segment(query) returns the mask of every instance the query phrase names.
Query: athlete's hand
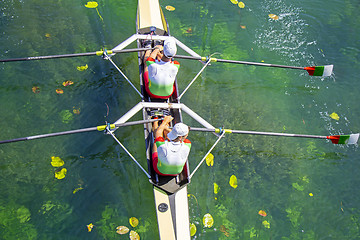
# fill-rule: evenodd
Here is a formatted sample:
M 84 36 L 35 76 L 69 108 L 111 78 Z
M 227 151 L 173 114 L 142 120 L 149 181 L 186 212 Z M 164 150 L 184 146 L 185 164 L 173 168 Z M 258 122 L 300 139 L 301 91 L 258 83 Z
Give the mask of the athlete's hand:
M 173 117 L 169 115 L 170 116 L 165 116 L 163 122 L 170 123 L 174 118 Z
M 161 45 L 156 45 L 155 48 L 158 48 L 160 52 L 163 51 L 163 46 Z

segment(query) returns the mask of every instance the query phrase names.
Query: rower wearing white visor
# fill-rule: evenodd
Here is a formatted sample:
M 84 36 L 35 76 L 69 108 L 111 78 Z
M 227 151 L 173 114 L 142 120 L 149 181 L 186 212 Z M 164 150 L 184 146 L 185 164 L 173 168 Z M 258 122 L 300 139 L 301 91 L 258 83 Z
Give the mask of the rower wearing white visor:
M 172 57 L 176 55 L 177 49 L 175 40 L 171 36 L 164 41 L 164 46 L 160 45 L 156 45 L 154 50 L 151 52 L 150 50 L 146 52 L 144 57 L 145 63 L 144 78 L 145 88 L 149 96 L 152 98 L 168 99 L 172 95 L 175 88 L 174 84 L 180 65 L 178 61 L 172 61 Z
M 172 131 L 169 127 L 169 123 L 174 119 L 170 116 L 166 116 L 160 126 L 158 126 L 158 122 L 154 122 L 153 126 L 155 134 L 155 139 L 153 147 L 153 153 L 152 157 L 154 170 L 160 175 L 171 176 L 175 176 L 182 172 L 187 159 L 190 152 L 191 146 L 191 142 L 187 138 L 189 131 L 189 127 L 183 123 L 178 123 L 174 125 Z

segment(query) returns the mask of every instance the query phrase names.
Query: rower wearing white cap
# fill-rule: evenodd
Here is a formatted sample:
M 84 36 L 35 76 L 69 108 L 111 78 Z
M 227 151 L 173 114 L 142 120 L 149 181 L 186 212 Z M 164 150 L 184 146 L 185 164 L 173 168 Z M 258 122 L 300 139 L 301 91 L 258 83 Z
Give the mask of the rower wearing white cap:
M 178 61 L 172 61 L 172 57 L 176 55 L 177 49 L 175 40 L 171 36 L 164 41 L 164 46 L 160 45 L 155 46 L 155 48 L 150 54 L 150 50 L 146 52 L 144 57 L 145 63 L 144 61 L 145 66 L 144 75 L 145 88 L 147 92 L 151 98 L 155 98 L 168 99 L 172 94 L 175 88 L 174 84 L 180 65 Z
M 155 139 L 153 147 L 153 152 L 152 157 L 154 170 L 160 175 L 171 176 L 175 176 L 181 173 L 187 160 L 191 147 L 191 142 L 187 138 L 189 131 L 189 127 L 183 123 L 178 123 L 174 125 L 172 131 L 169 127 L 169 123 L 174 119 L 170 116 L 166 116 L 160 126 L 158 126 L 158 121 L 153 124 L 155 135 Z

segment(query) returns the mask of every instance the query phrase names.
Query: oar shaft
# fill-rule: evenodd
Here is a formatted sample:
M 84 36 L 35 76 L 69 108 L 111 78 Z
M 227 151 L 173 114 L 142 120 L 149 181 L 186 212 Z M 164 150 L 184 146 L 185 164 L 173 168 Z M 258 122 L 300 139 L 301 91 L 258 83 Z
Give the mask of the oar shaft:
M 258 66 L 275 67 L 284 68 L 297 69 L 304 70 L 304 67 L 289 66 L 283 65 L 271 64 L 263 63 L 251 62 L 243 61 L 229 60 L 213 58 L 210 58 L 211 62 L 215 62 L 230 63 L 237 64 L 254 65 Z M 209 58 L 203 57 L 186 56 L 182 55 L 175 55 L 174 58 L 187 59 L 203 61 L 207 61 L 208 59 Z
M 249 131 L 235 130 L 223 129 L 225 132 L 230 133 L 244 134 L 253 135 L 259 135 L 274 136 L 293 137 L 308 138 L 327 139 L 327 136 L 309 135 L 297 134 L 279 133 L 269 132 Z M 191 127 L 190 130 L 191 131 L 211 132 L 213 132 L 217 133 L 221 132 L 221 129 L 217 129 L 199 128 L 195 128 Z
M 304 68 L 302 67 L 291 66 L 281 65 L 274 64 L 260 63 L 254 62 L 240 61 L 232 60 L 216 59 L 216 62 L 228 63 L 241 64 L 249 65 L 262 66 L 271 67 L 286 68 L 295 69 L 304 70 Z
M 13 139 L 0 141 L 0 144 L 16 142 L 44 138 L 52 137 L 57 136 L 74 134 L 79 133 L 94 131 L 102 131 L 106 129 L 107 125 L 101 125 L 101 126 L 86 128 L 61 132 L 44 134 L 31 136 L 27 137 Z M 120 127 L 143 124 L 149 123 L 161 120 L 162 119 L 151 119 L 147 120 L 143 120 L 128 122 L 117 124 L 110 124 L 110 128 L 113 129 Z
M 103 51 L 98 51 L 94 52 L 81 53 L 67 54 L 57 55 L 41 56 L 29 57 L 21 58 L 1 59 L 0 58 L 0 62 L 9 62 L 22 61 L 41 60 L 49 59 L 64 58 L 78 57 L 85 56 L 93 56 L 95 55 L 100 56 L 105 52 Z M 137 49 L 133 49 L 113 50 L 115 51 L 109 50 L 107 52 L 108 54 L 117 53 L 127 53 L 132 52 L 145 51 L 150 49 L 152 48 L 135 48 Z

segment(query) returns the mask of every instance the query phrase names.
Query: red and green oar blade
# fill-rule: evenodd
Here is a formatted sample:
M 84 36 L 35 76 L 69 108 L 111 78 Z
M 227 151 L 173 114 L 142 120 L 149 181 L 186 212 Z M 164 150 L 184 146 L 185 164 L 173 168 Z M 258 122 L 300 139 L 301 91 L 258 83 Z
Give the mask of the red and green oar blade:
M 286 68 L 302 70 L 307 70 L 310 76 L 322 76 L 324 77 L 329 76 L 332 74 L 333 65 L 317 66 L 308 67 L 304 67 L 290 66 L 273 64 L 265 63 L 252 62 L 244 61 L 230 60 L 213 58 L 205 57 L 183 56 L 185 55 L 175 55 L 174 58 L 197 60 L 205 62 L 209 61 L 212 62 L 218 62 L 227 63 L 240 64 L 249 65 L 262 66 L 269 67 Z
M 310 74 L 308 75 L 315 76 L 321 76 L 326 77 L 332 75 L 333 65 L 326 65 L 324 66 L 317 66 L 307 67 L 303 68 Z
M 356 144 L 359 138 L 359 134 L 351 134 L 349 135 L 341 135 L 327 136 L 327 139 L 329 139 L 335 144 Z
M 355 134 L 345 135 L 323 136 L 313 135 L 295 134 L 283 133 L 268 132 L 246 131 L 239 130 L 223 129 L 217 128 L 213 129 L 207 128 L 195 128 L 191 127 L 190 130 L 193 131 L 212 132 L 217 133 L 221 133 L 225 130 L 225 133 L 235 133 L 240 134 L 257 135 L 274 136 L 291 137 L 306 138 L 327 139 L 331 140 L 333 144 L 357 144 L 358 139 L 360 134 L 359 133 Z

